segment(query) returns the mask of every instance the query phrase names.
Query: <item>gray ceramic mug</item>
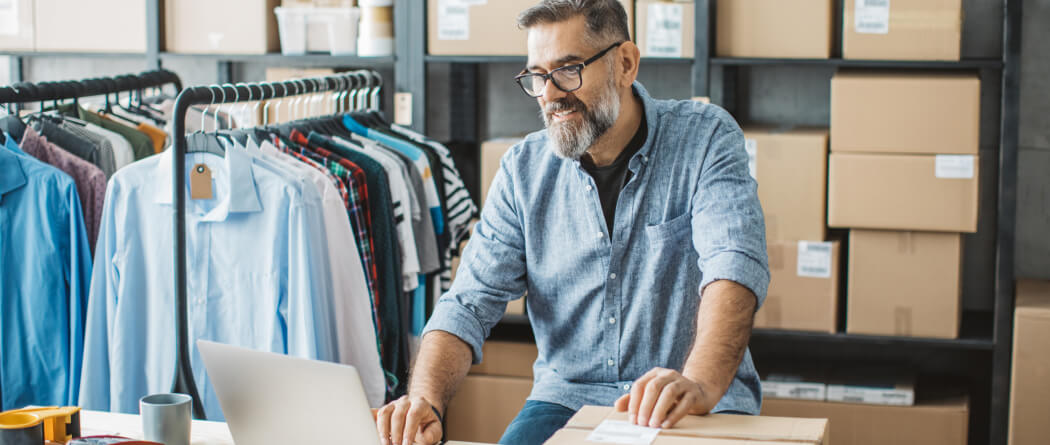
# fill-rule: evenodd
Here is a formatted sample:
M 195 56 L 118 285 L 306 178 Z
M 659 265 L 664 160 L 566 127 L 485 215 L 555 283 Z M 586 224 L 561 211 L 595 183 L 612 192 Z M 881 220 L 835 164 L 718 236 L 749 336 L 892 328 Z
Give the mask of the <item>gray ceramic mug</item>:
M 192 400 L 190 396 L 183 394 L 169 393 L 171 394 L 156 394 L 143 397 L 140 401 L 140 412 L 142 419 L 144 440 L 158 442 L 167 445 L 190 445 L 191 423 L 191 406 Z

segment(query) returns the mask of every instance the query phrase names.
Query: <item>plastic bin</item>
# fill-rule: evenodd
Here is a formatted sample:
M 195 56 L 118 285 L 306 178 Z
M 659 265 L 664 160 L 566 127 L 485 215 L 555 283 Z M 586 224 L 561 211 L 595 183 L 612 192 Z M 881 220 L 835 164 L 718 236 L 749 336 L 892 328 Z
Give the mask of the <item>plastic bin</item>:
M 278 22 L 282 53 L 288 55 L 304 54 L 309 51 L 329 52 L 334 55 L 354 55 L 358 52 L 356 47 L 358 28 L 361 11 L 357 8 L 300 8 L 278 7 L 274 9 Z M 327 30 L 327 33 L 318 31 Z

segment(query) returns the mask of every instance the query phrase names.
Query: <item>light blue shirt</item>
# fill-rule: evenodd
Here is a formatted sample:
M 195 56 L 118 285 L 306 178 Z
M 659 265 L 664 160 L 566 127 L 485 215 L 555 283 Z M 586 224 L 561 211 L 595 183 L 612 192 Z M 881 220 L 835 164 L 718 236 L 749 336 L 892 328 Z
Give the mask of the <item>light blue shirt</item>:
M 189 337 L 193 373 L 209 419 L 222 419 L 221 409 L 194 341 L 203 339 L 312 359 L 335 360 L 332 317 L 324 303 L 332 298 L 325 267 L 327 252 L 316 249 L 319 219 L 314 221 L 299 187 L 239 149 L 227 148 L 225 158 L 207 153 L 188 153 L 186 160 L 187 175 L 196 164 L 206 164 L 211 171 L 214 199 L 194 200 L 187 189 L 187 269 Z M 167 151 L 124 167 L 113 176 L 108 187 L 97 248 L 88 312 L 83 377 L 79 404 L 87 409 L 136 413 L 139 397 L 172 389 L 175 364 L 175 335 L 173 257 L 172 151 Z
M 4 147 L 0 147 L 0 388 L 2 409 L 14 409 L 32 405 L 72 405 L 76 401 L 83 348 L 84 309 L 87 303 L 91 265 L 91 255 L 79 199 L 73 179 L 59 170 L 27 155 L 19 149 L 12 138 L 7 137 Z
M 529 399 L 560 404 L 576 410 L 583 405 L 610 405 L 629 390 L 631 383 L 655 366 L 681 370 L 694 342 L 701 290 L 714 280 L 731 280 L 750 289 L 763 302 L 769 281 L 763 219 L 754 181 L 749 174 L 743 134 L 731 116 L 721 108 L 697 102 L 654 100 L 639 83 L 634 84 L 635 93 L 643 102 L 649 132 L 642 148 L 628 162 L 632 177 L 621 191 L 615 213 L 614 232 L 608 234 L 595 182 L 577 161 L 560 159 L 549 149 L 547 130 L 534 133 L 508 151 L 493 182 L 474 233 L 463 254 L 455 282 L 438 303 L 425 331 L 444 330 L 459 337 L 472 346 L 475 364 L 483 360 L 481 346 L 493 326 L 502 318 L 507 302 L 524 296 L 539 352 L 534 368 L 534 386 Z M 726 394 L 714 410 L 758 414 L 761 404 L 760 382 L 748 350 Z

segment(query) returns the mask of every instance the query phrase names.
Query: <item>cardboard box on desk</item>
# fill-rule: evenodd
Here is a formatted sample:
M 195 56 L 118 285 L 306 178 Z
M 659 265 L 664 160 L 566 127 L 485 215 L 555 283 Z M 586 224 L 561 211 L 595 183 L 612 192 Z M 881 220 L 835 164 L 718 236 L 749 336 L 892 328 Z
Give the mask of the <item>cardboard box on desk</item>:
M 832 227 L 898 230 L 913 230 L 973 233 L 977 231 L 979 195 L 978 191 L 979 157 L 972 155 L 898 155 L 843 153 L 832 153 L 830 157 L 828 205 L 828 225 Z
M 226 0 L 222 1 L 200 0 L 169 0 L 164 2 L 165 22 L 165 45 L 167 52 L 197 54 L 262 54 L 280 51 L 277 22 L 273 9 L 279 5 L 280 0 Z M 231 18 L 236 18 L 236 22 L 231 22 Z
M 980 81 L 976 74 L 948 74 L 849 72 L 835 73 L 831 83 L 831 149 L 833 153 L 852 152 L 879 153 L 952 154 L 977 155 L 979 145 Z
M 1050 281 L 1018 280 L 1016 290 L 1017 299 L 1014 325 L 1009 432 L 1009 445 L 1022 445 L 1044 443 L 1050 435 L 1050 425 L 1047 421 L 1047 414 L 1050 410 L 1050 359 L 1050 351 L 1047 347 L 1047 340 L 1050 336 Z
M 0 6 L 0 49 L 11 51 L 35 51 L 35 25 L 34 21 L 35 1 L 31 0 L 10 0 Z
M 520 13 L 538 3 L 534 0 L 464 1 L 427 0 L 427 11 L 428 55 L 505 55 L 512 56 L 527 55 L 527 36 L 525 31 L 518 29 L 516 20 Z M 633 34 L 633 0 L 620 0 L 627 13 L 629 31 Z
M 469 375 L 464 379 L 448 407 L 446 417 L 446 435 L 448 439 L 471 442 L 496 443 L 501 437 L 506 428 L 523 407 L 532 387 L 532 379 L 508 377 Z
M 870 2 L 848 0 L 844 2 L 843 27 L 843 58 L 848 59 L 902 60 L 932 60 L 955 61 L 960 60 L 961 34 L 963 15 L 962 0 L 921 0 Z
M 696 444 L 717 445 L 752 444 L 756 441 L 764 444 L 777 445 L 789 443 L 818 445 L 826 443 L 827 421 L 822 419 L 805 419 L 717 414 L 702 416 L 688 416 L 678 423 L 675 427 L 661 430 L 653 444 L 658 445 Z M 627 421 L 627 412 L 616 412 L 612 407 L 584 406 L 567 424 L 545 443 L 545 445 L 566 445 L 583 443 L 591 432 L 606 420 L 617 421 Z
M 951 397 L 936 400 L 920 401 L 917 405 L 908 407 L 852 404 L 799 400 L 765 399 L 762 406 L 762 415 L 829 419 L 829 429 L 826 442 L 836 445 L 966 445 L 968 436 L 969 404 L 966 397 Z
M 636 4 L 637 42 L 642 57 L 681 58 L 692 58 L 695 54 L 695 24 L 694 15 L 695 7 L 693 1 L 681 1 L 637 0 Z
M 833 22 L 833 0 L 719 0 L 716 9 L 716 53 L 720 57 L 763 58 L 801 58 L 824 59 L 831 57 Z
M 138 0 L 94 0 L 88 1 L 36 0 L 35 9 L 35 47 L 37 51 L 140 53 L 146 51 L 146 2 Z
M 826 242 L 801 242 L 770 242 L 767 246 L 771 279 L 765 302 L 755 315 L 754 327 L 759 328 L 825 332 L 832 333 L 836 332 L 838 318 L 839 272 L 841 246 L 838 241 Z
M 746 147 L 750 160 L 749 166 L 753 177 L 757 180 L 759 197 L 765 217 L 767 241 L 795 241 L 802 240 L 823 241 L 826 237 L 826 210 L 828 134 L 827 129 L 777 129 L 766 127 L 749 127 L 744 129 Z
M 958 338 L 961 313 L 961 235 L 957 233 L 874 231 L 867 230 L 850 230 L 849 271 L 847 288 L 847 333 L 857 334 L 941 338 Z

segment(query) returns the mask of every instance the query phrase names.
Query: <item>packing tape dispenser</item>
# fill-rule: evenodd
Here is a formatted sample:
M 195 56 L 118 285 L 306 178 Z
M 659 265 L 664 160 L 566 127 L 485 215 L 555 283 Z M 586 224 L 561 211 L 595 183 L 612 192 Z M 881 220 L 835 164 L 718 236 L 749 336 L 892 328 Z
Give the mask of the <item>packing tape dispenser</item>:
M 80 436 L 80 407 L 39 407 L 8 411 L 0 413 L 0 445 L 43 445 L 47 441 L 61 443 L 67 443 L 75 437 Z

